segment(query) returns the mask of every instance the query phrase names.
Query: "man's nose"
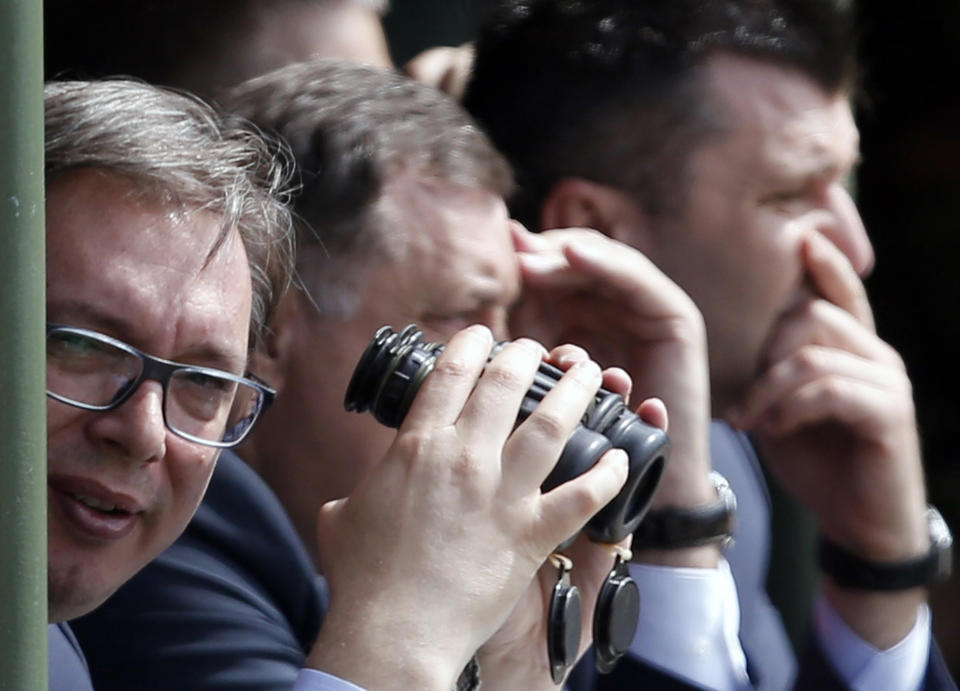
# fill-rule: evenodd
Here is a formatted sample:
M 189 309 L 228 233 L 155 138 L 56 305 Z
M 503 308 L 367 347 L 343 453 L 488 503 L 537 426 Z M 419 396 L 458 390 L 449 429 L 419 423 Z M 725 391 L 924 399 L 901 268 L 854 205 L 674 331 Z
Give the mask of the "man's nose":
M 141 383 L 135 392 L 121 405 L 114 409 L 97 414 L 90 427 L 100 442 L 112 446 L 126 459 L 137 464 L 154 462 L 162 459 L 166 452 L 165 446 L 167 433 L 163 410 L 163 388 L 159 382 L 147 380 Z
M 855 204 L 847 190 L 838 184 L 832 187 L 828 194 L 827 207 L 823 222 L 819 224 L 817 230 L 833 242 L 848 258 L 858 275 L 865 278 L 872 271 L 875 261 L 874 249 Z

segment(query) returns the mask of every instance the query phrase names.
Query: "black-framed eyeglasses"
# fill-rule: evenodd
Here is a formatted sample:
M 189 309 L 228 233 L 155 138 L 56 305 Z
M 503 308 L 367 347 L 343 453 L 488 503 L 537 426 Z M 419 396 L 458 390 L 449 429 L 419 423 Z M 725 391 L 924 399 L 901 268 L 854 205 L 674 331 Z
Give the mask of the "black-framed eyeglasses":
M 272 402 L 277 393 L 261 382 L 217 369 L 174 362 L 154 357 L 112 337 L 86 329 L 48 323 L 46 328 L 47 372 L 47 395 L 61 402 L 87 410 L 108 411 L 121 406 L 146 379 L 160 382 L 163 388 L 163 414 L 167 428 L 182 438 L 201 444 L 221 448 L 227 448 L 240 444 L 260 415 Z

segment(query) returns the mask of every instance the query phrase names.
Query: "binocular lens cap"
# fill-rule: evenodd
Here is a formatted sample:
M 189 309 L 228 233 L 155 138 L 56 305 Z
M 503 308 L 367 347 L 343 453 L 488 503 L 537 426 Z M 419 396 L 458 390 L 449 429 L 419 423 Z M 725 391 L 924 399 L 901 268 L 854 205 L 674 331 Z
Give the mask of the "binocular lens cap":
M 627 575 L 622 577 L 610 577 L 604 584 L 598 597 L 594 620 L 594 638 L 597 668 L 602 672 L 609 672 L 628 649 L 635 633 L 640 612 L 640 597 L 639 590 L 634 580 Z
M 576 660 L 580 642 L 582 613 L 580 593 L 577 587 L 564 583 L 558 583 L 551 599 L 548 626 L 548 654 L 552 677 L 555 683 L 560 684 L 566 672 Z

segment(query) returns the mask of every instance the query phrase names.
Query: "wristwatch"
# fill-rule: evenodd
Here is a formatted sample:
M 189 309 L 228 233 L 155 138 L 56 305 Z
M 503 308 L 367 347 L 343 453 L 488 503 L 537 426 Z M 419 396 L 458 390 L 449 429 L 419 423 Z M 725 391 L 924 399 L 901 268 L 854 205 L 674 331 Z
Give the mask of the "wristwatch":
M 948 526 L 937 509 L 931 506 L 926 511 L 931 548 L 927 554 L 917 558 L 895 562 L 875 562 L 864 559 L 825 538 L 821 538 L 819 548 L 819 560 L 822 570 L 838 584 L 843 587 L 877 591 L 892 591 L 932 585 L 947 580 L 952 573 L 952 536 Z
M 692 507 L 666 507 L 648 512 L 634 533 L 631 547 L 634 551 L 645 549 L 677 549 L 717 543 L 726 548 L 731 544 L 737 506 L 736 497 L 726 478 L 716 471 L 711 471 L 709 477 L 717 493 L 716 502 Z

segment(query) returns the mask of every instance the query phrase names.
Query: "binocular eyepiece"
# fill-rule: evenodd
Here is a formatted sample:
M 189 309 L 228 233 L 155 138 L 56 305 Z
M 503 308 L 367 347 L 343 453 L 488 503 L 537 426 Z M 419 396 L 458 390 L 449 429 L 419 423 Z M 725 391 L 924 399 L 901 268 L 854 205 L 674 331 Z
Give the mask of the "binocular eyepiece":
M 593 466 L 608 449 L 617 448 L 625 450 L 629 458 L 628 478 L 620 493 L 589 521 L 584 530 L 592 540 L 604 543 L 614 543 L 633 533 L 648 510 L 668 458 L 670 440 L 664 431 L 647 424 L 627 408 L 621 395 L 600 389 L 564 448 L 557 463 L 542 485 L 544 492 L 580 475 Z M 436 358 L 444 348 L 444 344 L 424 342 L 422 332 L 412 323 L 397 334 L 389 325 L 379 329 L 363 354 L 353 374 L 345 396 L 346 410 L 361 412 L 370 410 L 381 423 L 393 428 L 400 426 L 421 384 L 433 369 Z M 537 374 L 520 407 L 517 423 L 525 419 L 559 380 L 564 372 L 546 363 L 541 363 Z M 492 350 L 491 357 L 505 344 L 501 342 Z

